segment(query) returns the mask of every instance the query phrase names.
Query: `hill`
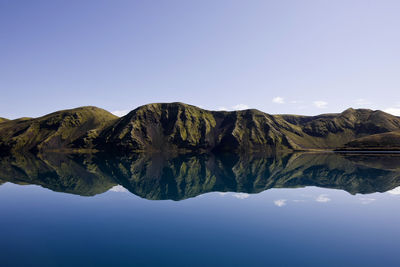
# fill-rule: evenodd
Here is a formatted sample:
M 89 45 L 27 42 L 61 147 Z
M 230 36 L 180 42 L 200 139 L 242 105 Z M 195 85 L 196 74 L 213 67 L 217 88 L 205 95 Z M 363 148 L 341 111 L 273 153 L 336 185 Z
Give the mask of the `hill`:
M 231 152 L 325 149 L 332 149 L 340 147 L 352 140 L 373 134 L 388 132 L 400 129 L 400 119 L 384 112 L 364 109 L 349 109 L 341 113 L 315 116 L 280 115 L 270 115 L 254 109 L 228 112 L 222 111 L 210 111 L 181 103 L 162 103 L 146 105 L 138 108 L 121 118 L 113 125 L 101 133 L 97 141 L 97 146 L 100 150 L 133 151 L 150 151 L 173 150 L 196 151 L 227 151 Z
M 35 152 L 47 150 L 57 150 L 71 148 L 89 148 L 84 146 L 74 146 L 74 142 L 79 139 L 90 133 L 94 135 L 103 128 L 107 126 L 114 121 L 117 117 L 110 113 L 102 109 L 95 107 L 81 107 L 76 109 L 64 110 L 52 113 L 39 118 L 23 118 L 15 120 L 10 120 L 0 124 L 0 147 L 2 152 L 11 151 L 31 151 Z
M 130 153 L 140 151 L 147 151 L 206 152 L 212 151 L 221 152 L 251 152 L 293 150 L 331 150 L 343 147 L 350 142 L 371 135 L 400 131 L 400 118 L 381 111 L 376 111 L 365 109 L 348 109 L 341 113 L 312 116 L 284 115 L 270 115 L 254 109 L 228 112 L 224 111 L 212 111 L 181 103 L 156 103 L 142 106 L 119 118 L 104 110 L 94 107 L 83 107 L 75 109 L 60 111 L 38 118 L 27 118 L 5 121 L 0 124 L 0 151 L 4 153 L 8 151 L 30 151 L 37 152 L 49 150 L 88 150 L 111 151 L 119 153 Z M 355 147 L 360 143 L 352 143 Z
M 374 150 L 378 151 L 380 150 L 389 151 L 400 150 L 400 131 L 396 131 L 394 132 L 390 132 L 379 134 L 372 135 L 361 138 L 356 139 L 346 144 L 341 150 Z
M 325 114 L 317 116 L 308 117 L 300 116 L 281 116 L 287 121 L 297 126 L 301 129 L 300 134 L 294 134 L 288 130 L 286 133 L 291 140 L 302 148 L 307 149 L 330 149 L 340 147 L 349 142 L 355 139 L 369 135 L 394 131 L 400 129 L 400 118 L 378 110 L 376 111 L 365 109 L 354 109 L 350 108 L 341 113 L 335 114 Z
M 101 133 L 98 144 L 101 148 L 114 149 L 120 151 L 133 151 L 144 150 L 151 151 L 170 150 L 193 151 L 207 151 L 212 150 L 227 151 L 275 149 L 285 149 L 291 147 L 284 135 L 275 128 L 273 116 L 261 112 L 257 110 L 251 110 L 228 112 L 209 111 L 181 103 L 164 103 L 160 104 L 151 104 L 139 107 L 117 121 L 113 126 Z

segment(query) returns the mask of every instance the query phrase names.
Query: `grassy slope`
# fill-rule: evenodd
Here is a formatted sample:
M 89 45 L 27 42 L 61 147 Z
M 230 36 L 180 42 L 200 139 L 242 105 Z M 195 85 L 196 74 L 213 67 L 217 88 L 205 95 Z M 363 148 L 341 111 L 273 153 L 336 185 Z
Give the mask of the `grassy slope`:
M 400 119 L 384 112 L 361 109 L 357 110 L 349 109 L 339 114 L 325 114 L 317 116 L 273 115 L 266 114 L 257 110 L 248 110 L 229 112 L 220 112 L 204 110 L 196 107 L 180 103 L 160 104 L 147 105 L 137 108 L 101 134 L 99 143 L 120 150 L 184 150 L 196 151 L 203 150 L 253 151 L 262 150 L 278 150 L 293 149 L 297 150 L 322 149 L 332 149 L 340 147 L 351 140 L 373 134 L 382 133 L 400 129 Z
M 3 122 L 0 126 L 0 145 L 3 149 L 36 151 L 56 149 L 63 149 L 73 147 L 72 143 L 80 137 L 87 135 L 90 130 L 94 134 L 100 129 L 107 126 L 118 118 L 117 117 L 102 109 L 94 107 L 81 107 L 75 109 L 65 110 L 52 113 L 39 118 L 25 118 Z
M 123 117 L 119 118 L 104 110 L 94 107 L 85 107 L 69 110 L 60 111 L 38 118 L 24 118 L 0 123 L 0 151 L 13 150 L 22 150 L 39 151 L 63 149 L 90 149 L 122 151 L 128 152 L 137 151 L 189 151 L 198 152 L 214 150 L 235 152 L 254 151 L 333 149 L 342 147 L 347 143 L 366 136 L 400 130 L 400 118 L 391 115 L 383 112 L 364 109 L 349 109 L 341 113 L 315 116 L 280 115 L 270 115 L 254 109 L 230 112 L 205 110 L 197 107 L 181 103 L 158 103 L 141 106 Z
M 214 136 L 210 131 L 214 129 L 217 122 L 211 112 L 202 110 L 192 106 L 187 105 L 182 109 L 178 106 L 168 106 L 168 104 L 150 104 L 138 108 L 121 118 L 111 127 L 103 132 L 100 137 L 100 141 L 104 141 L 105 145 L 111 145 L 120 149 L 135 150 L 173 148 L 173 143 L 178 143 L 183 148 L 193 146 L 200 146 L 209 138 Z
M 234 151 L 267 149 L 276 148 L 283 149 L 291 147 L 285 137 L 275 125 L 273 116 L 261 112 L 257 110 L 249 110 L 230 112 L 220 112 L 204 110 L 193 106 L 180 103 L 161 103 L 146 105 L 138 108 L 131 112 L 101 134 L 99 144 L 108 145 L 119 150 L 189 150 L 193 151 L 217 149 Z M 287 122 L 282 122 L 286 127 L 290 127 Z
M 357 139 L 350 142 L 346 144 L 343 148 L 343 150 L 400 150 L 400 131 L 396 131 L 392 132 L 385 133 L 372 135 Z
M 341 113 L 335 114 L 328 114 L 311 117 L 291 116 L 281 116 L 299 127 L 301 134 L 294 134 L 289 131 L 285 132 L 291 140 L 304 149 L 330 149 L 342 146 L 348 142 L 358 138 L 373 134 L 388 132 L 400 129 L 400 119 L 392 115 L 379 111 L 375 111 L 364 109 L 349 109 Z

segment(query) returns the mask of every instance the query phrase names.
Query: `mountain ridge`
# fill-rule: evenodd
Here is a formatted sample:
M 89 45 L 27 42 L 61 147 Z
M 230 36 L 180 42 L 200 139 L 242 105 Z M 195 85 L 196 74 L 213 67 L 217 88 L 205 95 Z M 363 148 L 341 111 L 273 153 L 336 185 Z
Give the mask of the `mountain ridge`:
M 140 106 L 124 116 L 118 117 L 105 110 L 91 106 L 59 111 L 37 118 L 28 118 L 0 121 L 0 154 L 12 151 L 26 151 L 37 152 L 51 150 L 111 151 L 119 153 L 128 153 L 142 151 L 157 151 L 202 152 L 212 151 L 225 152 L 251 152 L 293 150 L 332 150 L 349 147 L 354 150 L 354 140 L 374 135 L 400 131 L 400 118 L 378 110 L 348 108 L 340 113 L 332 113 L 313 116 L 292 115 L 288 114 L 272 115 L 253 109 L 234 111 L 213 111 L 178 102 L 171 103 L 156 103 Z M 391 142 L 397 144 L 399 136 L 395 134 L 386 138 L 385 148 L 390 147 Z M 364 143 L 363 148 L 369 148 Z

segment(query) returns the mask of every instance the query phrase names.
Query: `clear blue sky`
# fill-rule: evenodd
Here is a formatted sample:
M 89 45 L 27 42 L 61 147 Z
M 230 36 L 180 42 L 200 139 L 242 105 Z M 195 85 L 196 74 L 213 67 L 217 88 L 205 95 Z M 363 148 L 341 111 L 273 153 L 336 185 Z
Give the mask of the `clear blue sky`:
M 363 107 L 388 110 L 400 114 L 400 1 L 335 0 L 297 1 L 238 1 L 232 0 L 170 1 L 56 1 L 30 1 L 0 0 L 0 117 L 38 116 L 57 110 L 86 105 L 94 105 L 112 111 L 129 110 L 146 103 L 180 101 L 210 109 L 256 108 L 269 113 L 315 114 L 341 111 L 349 107 Z

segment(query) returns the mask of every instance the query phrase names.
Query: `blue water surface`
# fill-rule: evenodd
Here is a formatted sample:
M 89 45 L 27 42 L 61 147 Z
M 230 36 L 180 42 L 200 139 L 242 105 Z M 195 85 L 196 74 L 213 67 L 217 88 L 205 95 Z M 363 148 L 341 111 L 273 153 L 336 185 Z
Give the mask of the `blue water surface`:
M 122 186 L 117 186 L 106 192 L 90 197 L 54 192 L 39 186 L 5 183 L 0 188 L 0 266 L 399 266 L 398 245 L 400 238 L 400 191 L 395 189 L 385 193 L 359 194 L 353 195 L 341 190 L 312 187 L 289 189 L 272 189 L 256 194 L 211 192 L 180 201 L 143 199 L 128 192 Z

